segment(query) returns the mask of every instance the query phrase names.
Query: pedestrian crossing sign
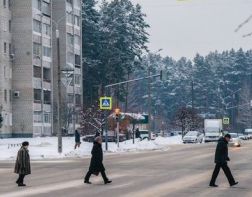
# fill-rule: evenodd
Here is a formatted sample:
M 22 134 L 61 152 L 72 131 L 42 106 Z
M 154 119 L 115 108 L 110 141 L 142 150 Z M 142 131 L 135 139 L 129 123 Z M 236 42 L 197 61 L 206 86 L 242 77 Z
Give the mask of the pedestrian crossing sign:
M 101 97 L 100 100 L 100 109 L 103 110 L 112 110 L 112 97 Z
M 228 117 L 224 117 L 223 120 L 223 124 L 225 125 L 229 125 L 230 121 Z

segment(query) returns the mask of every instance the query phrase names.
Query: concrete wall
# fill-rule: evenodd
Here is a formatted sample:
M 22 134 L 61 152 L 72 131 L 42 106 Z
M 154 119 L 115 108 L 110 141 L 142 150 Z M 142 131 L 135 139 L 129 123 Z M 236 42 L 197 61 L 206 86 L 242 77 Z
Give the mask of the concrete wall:
M 32 0 L 13 0 L 12 14 L 13 20 L 12 24 L 13 34 L 13 44 L 15 48 L 15 65 L 13 69 L 13 91 L 19 91 L 20 93 L 19 98 L 13 98 L 13 136 L 32 136 L 33 132 L 33 74 L 33 52 L 32 19 Z

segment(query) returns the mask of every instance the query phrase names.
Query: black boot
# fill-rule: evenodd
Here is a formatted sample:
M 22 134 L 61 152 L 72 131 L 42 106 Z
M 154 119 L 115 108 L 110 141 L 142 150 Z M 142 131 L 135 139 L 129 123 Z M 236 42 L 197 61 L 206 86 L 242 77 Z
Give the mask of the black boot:
M 215 184 L 211 184 L 210 182 L 209 186 L 212 187 L 217 187 L 219 186 Z
M 26 186 L 26 185 L 22 183 L 18 183 L 19 188 L 20 187 L 22 187 Z
M 89 184 L 93 184 L 89 181 L 87 180 L 84 180 L 84 183 Z
M 238 184 L 238 182 L 233 182 L 235 183 L 230 184 L 230 187 L 234 186 Z
M 106 184 L 112 183 L 112 180 L 107 180 L 103 183 Z

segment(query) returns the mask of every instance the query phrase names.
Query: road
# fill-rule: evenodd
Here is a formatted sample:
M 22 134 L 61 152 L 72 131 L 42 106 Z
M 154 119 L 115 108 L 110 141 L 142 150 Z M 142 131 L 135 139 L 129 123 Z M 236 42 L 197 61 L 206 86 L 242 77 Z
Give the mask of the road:
M 110 185 L 104 185 L 100 177 L 91 177 L 92 185 L 87 185 L 83 184 L 83 177 L 89 165 L 89 158 L 84 159 L 45 161 L 32 161 L 32 174 L 26 178 L 27 187 L 23 188 L 18 188 L 15 184 L 16 175 L 13 172 L 14 162 L 0 162 L 0 197 L 27 197 L 31 196 L 42 197 L 92 197 L 96 196 L 107 197 L 211 197 L 235 197 L 239 196 L 244 197 L 252 197 L 252 142 L 246 142 L 242 148 L 229 148 L 231 161 L 229 165 L 235 177 L 241 183 L 236 187 L 230 188 L 222 171 L 217 181 L 219 188 L 209 188 L 208 184 L 214 165 L 213 160 L 215 148 L 215 144 L 178 145 L 170 146 L 169 151 L 156 151 L 140 153 L 131 153 L 115 155 L 106 155 L 104 163 L 107 169 L 107 174 L 114 182 Z

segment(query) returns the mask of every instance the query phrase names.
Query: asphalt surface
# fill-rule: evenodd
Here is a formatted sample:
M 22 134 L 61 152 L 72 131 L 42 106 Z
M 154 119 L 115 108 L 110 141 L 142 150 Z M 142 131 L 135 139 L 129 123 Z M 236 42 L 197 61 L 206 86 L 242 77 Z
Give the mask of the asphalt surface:
M 27 197 L 31 196 L 42 197 L 93 197 L 97 196 L 104 197 L 200 197 L 239 197 L 252 197 L 252 141 L 244 143 L 241 148 L 230 148 L 229 153 L 231 160 L 229 164 L 234 176 L 240 182 L 237 187 L 230 188 L 222 170 L 217 180 L 218 188 L 209 188 L 208 185 L 214 166 L 213 160 L 215 148 L 215 144 L 204 144 L 178 145 L 170 146 L 170 149 L 166 151 L 156 151 L 141 153 L 131 153 L 116 155 L 105 155 L 105 159 L 104 163 L 107 170 L 108 177 L 114 181 L 109 185 L 104 185 L 100 176 L 91 178 L 92 185 L 87 185 L 83 183 L 83 177 L 87 170 L 90 159 L 65 160 L 45 161 L 32 161 L 32 175 L 27 176 L 25 180 L 27 187 L 19 188 L 15 183 L 17 175 L 13 173 L 14 162 L 0 162 L 0 197 Z

